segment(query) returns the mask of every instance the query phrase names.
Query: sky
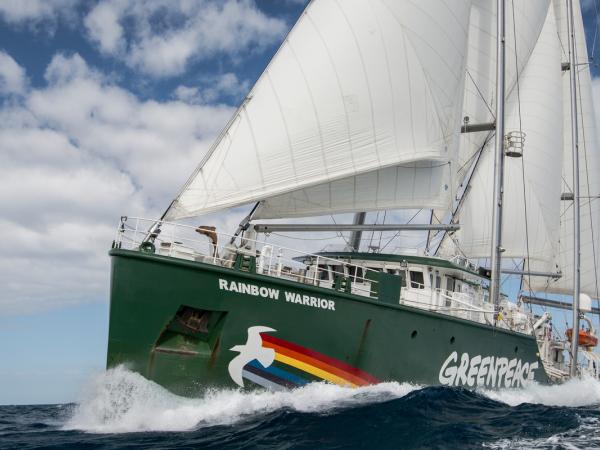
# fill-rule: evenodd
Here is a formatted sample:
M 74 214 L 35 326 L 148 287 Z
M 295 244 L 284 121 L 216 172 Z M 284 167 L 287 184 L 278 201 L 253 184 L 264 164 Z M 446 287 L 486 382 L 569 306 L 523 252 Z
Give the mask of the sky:
M 253 84 L 305 6 L 305 0 L 0 0 L 0 229 L 3 237 L 0 247 L 0 404 L 57 403 L 75 401 L 82 384 L 93 374 L 104 370 L 108 327 L 109 248 L 120 215 L 158 217 L 168 205 Z M 582 0 L 589 49 L 594 48 L 596 14 L 594 0 Z M 238 212 L 212 217 L 221 226 L 233 229 L 243 214 Z M 594 97 L 600 105 L 600 78 L 594 79 Z M 600 77 L 599 68 L 594 64 L 591 71 Z

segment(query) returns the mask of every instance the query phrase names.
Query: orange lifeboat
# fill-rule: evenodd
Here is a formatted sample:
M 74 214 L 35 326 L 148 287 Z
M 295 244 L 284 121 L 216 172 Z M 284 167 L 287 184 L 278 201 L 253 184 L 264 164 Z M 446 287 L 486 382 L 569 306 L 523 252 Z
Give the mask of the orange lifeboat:
M 598 337 L 594 336 L 588 331 L 581 329 L 579 332 L 579 336 L 578 341 L 579 345 L 586 347 L 593 347 L 597 346 L 598 342 Z M 566 329 L 566 334 L 569 341 L 571 341 L 573 332 L 572 328 Z

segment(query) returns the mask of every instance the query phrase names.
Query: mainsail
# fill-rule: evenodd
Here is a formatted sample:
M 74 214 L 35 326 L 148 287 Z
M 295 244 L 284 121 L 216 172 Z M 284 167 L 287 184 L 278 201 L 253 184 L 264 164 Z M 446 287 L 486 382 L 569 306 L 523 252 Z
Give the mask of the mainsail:
M 384 208 L 425 207 L 449 207 L 452 197 L 453 163 L 457 154 L 471 2 L 467 0 L 313 0 L 306 9 L 230 123 L 169 210 L 165 218 L 178 219 L 258 201 L 264 204 L 255 217 L 283 217 Z

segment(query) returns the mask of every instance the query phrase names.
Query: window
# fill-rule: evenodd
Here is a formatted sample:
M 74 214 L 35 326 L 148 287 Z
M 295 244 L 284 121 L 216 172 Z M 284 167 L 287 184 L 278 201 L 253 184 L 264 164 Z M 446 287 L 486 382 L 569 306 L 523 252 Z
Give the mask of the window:
M 424 279 L 423 272 L 419 271 L 410 271 L 411 288 L 415 288 L 424 289 Z
M 318 266 L 319 274 L 319 280 L 324 281 L 328 280 L 329 278 L 329 273 L 328 266 L 324 265 L 320 265 Z
M 435 287 L 436 289 L 440 289 L 441 287 L 441 277 L 437 271 L 436 273 L 436 280 Z
M 364 282 L 363 277 L 363 268 L 354 266 L 348 266 L 348 273 L 350 278 L 354 283 L 354 281 L 358 283 Z
M 334 279 L 336 279 L 336 277 L 341 277 L 345 276 L 344 266 L 340 265 L 333 265 L 335 266 L 331 266 L 332 274 Z
M 447 277 L 446 284 L 446 289 L 449 293 L 454 291 L 454 278 L 451 277 Z

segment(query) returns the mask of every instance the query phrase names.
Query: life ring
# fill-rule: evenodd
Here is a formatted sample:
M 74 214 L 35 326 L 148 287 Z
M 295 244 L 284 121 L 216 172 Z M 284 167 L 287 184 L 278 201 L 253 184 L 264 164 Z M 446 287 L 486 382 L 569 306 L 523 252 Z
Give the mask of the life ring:
M 587 331 L 583 329 L 579 330 L 579 336 L 578 341 L 579 345 L 586 347 L 593 347 L 597 346 L 598 342 L 598 338 Z M 572 328 L 566 329 L 566 334 L 569 341 L 571 341 L 573 332 Z

